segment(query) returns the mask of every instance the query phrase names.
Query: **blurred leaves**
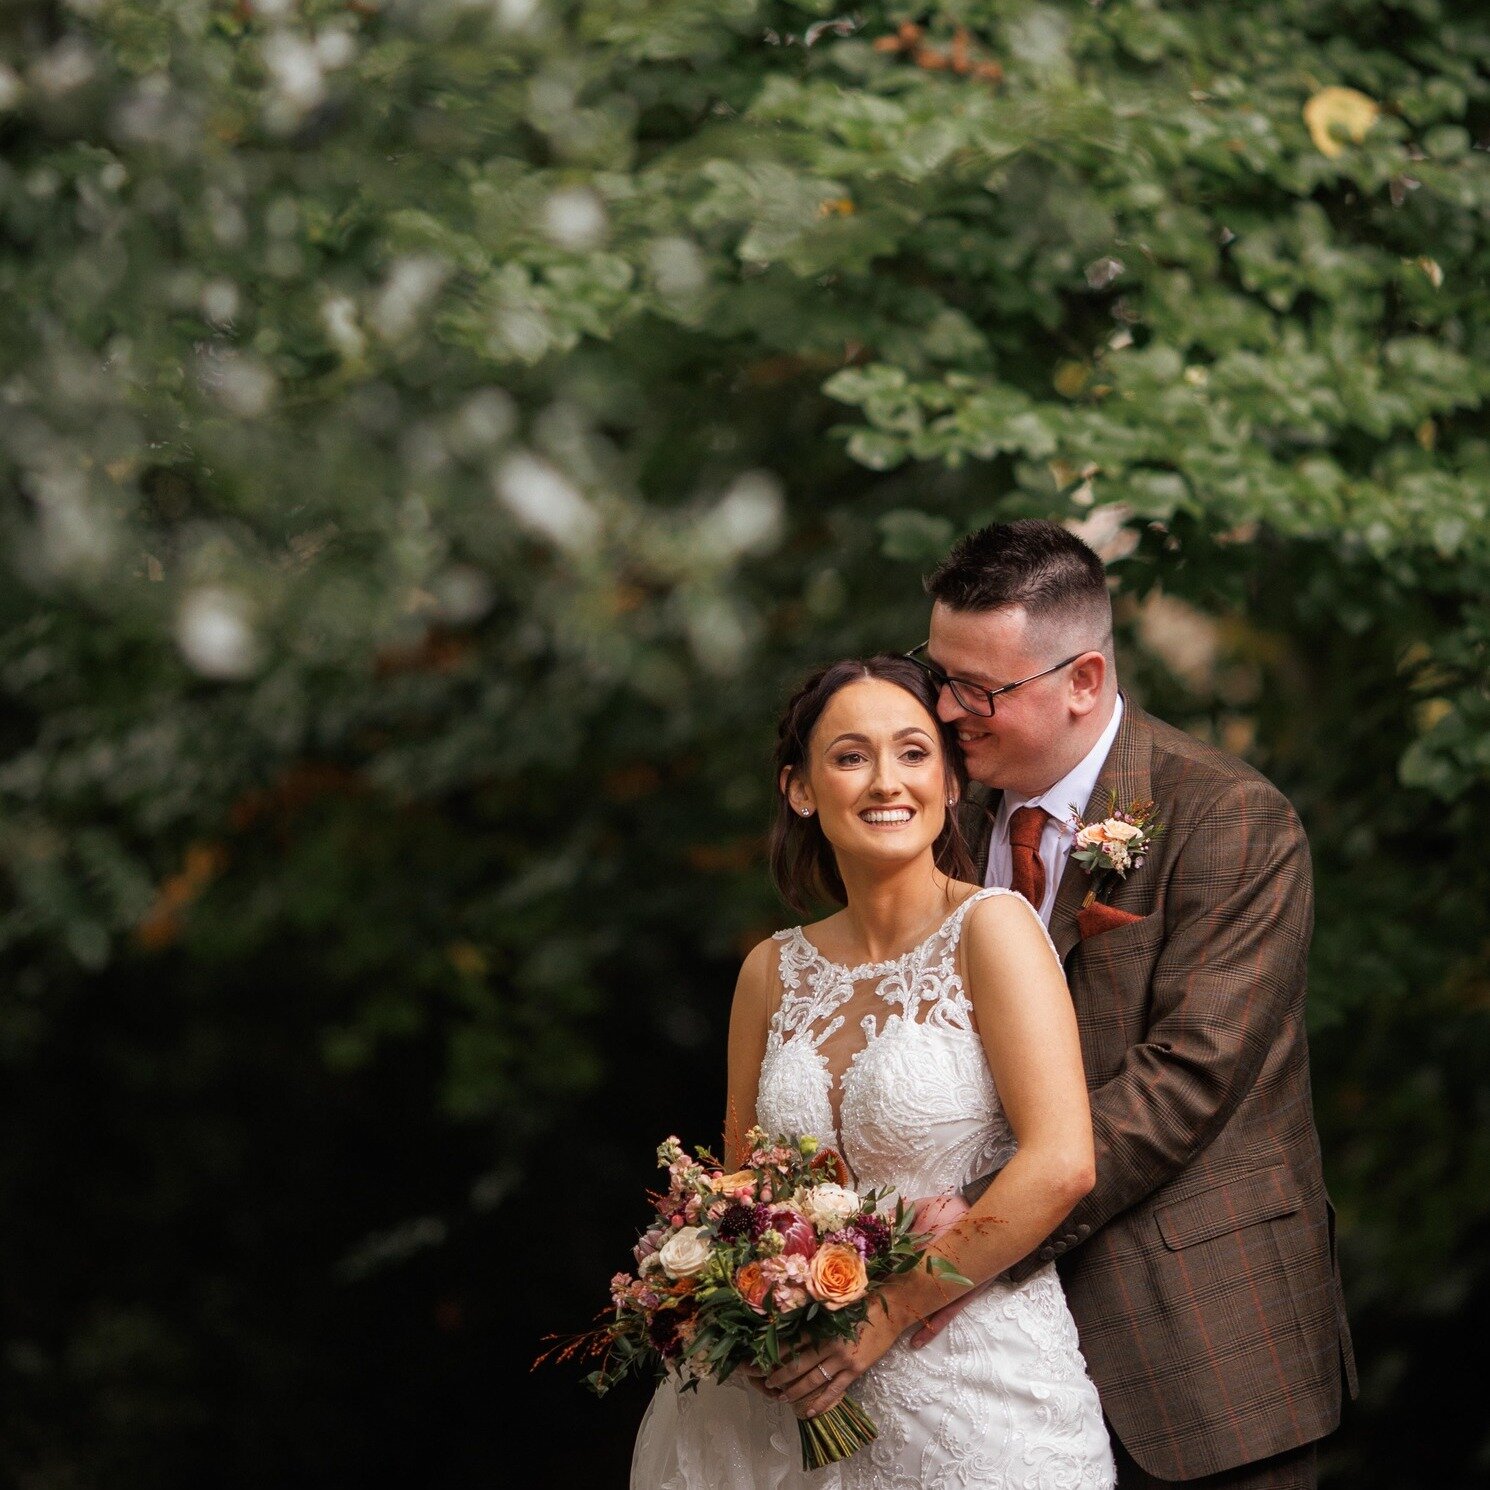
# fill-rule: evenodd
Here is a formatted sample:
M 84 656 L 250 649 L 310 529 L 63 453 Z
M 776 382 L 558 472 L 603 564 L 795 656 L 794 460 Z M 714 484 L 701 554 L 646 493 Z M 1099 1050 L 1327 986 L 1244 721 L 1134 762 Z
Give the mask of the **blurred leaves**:
M 399 1106 L 508 1192 L 583 1091 L 606 1091 L 642 1053 L 716 1073 L 734 957 L 780 919 L 761 872 L 771 726 L 785 687 L 809 663 L 921 640 L 926 608 L 914 579 L 958 533 L 995 516 L 1039 513 L 1080 525 L 1120 581 L 1125 678 L 1155 710 L 1250 756 L 1298 802 L 1315 846 L 1320 895 L 1313 996 L 1321 1117 L 1367 1338 L 1411 1334 L 1424 1264 L 1490 1288 L 1471 1240 L 1485 1221 L 1486 872 L 1474 838 L 1490 794 L 1489 330 L 1481 309 L 1490 267 L 1490 23 L 1448 3 L 967 3 L 918 14 L 805 0 L 503 0 L 16 3 L 0 19 L 0 726 L 1 1058 L 29 1103 L 8 1131 L 10 1194 L 30 1197 L 58 1166 L 76 1171 L 78 1213 L 151 1222 L 199 1190 L 233 1217 L 219 1273 L 259 1245 L 316 1251 L 315 1280 L 408 1265 L 474 1214 L 467 1182 L 373 1198 L 349 1180 L 308 1245 L 289 1201 L 254 1186 L 253 1117 L 214 1106 L 209 1138 L 131 1113 L 245 1082 L 308 1129 L 312 1099 L 339 1124 L 305 1164 L 326 1176 Z M 197 1433 L 180 1302 L 139 1314 L 130 1272 L 96 1281 L 71 1253 L 67 1288 L 18 1315 L 13 1369 L 33 1385 L 155 1361 L 143 1414 Z M 88 1147 L 37 1127 L 68 1082 L 132 1163 L 156 1173 L 156 1212 L 117 1198 Z M 40 1483 L 70 1483 L 114 1449 L 30 1447 Z M 236 1360 L 290 1359 L 289 1323 L 235 1336 Z M 221 1284 L 213 1319 L 255 1314 L 253 1286 Z M 1351 1483 L 1391 1483 L 1390 1455 L 1360 1451 Z M 231 1209 L 235 1181 L 270 1219 Z

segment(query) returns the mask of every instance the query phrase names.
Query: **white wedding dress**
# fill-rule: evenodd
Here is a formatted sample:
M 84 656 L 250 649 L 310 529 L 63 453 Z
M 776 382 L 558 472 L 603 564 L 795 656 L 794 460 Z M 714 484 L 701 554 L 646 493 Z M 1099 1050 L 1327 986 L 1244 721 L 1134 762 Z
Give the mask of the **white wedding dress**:
M 1048 1264 L 1018 1286 L 994 1283 L 927 1346 L 913 1351 L 906 1335 L 853 1385 L 850 1393 L 878 1426 L 879 1438 L 842 1463 L 804 1473 L 794 1415 L 738 1377 L 681 1392 L 672 1377 L 660 1383 L 640 1429 L 633 1457 L 630 1490 L 1045 1490 L 1111 1490 L 1116 1474 L 1100 1408 L 1054 1266 Z M 860 1188 L 892 1187 L 909 1200 L 951 1191 L 1007 1162 L 1016 1145 L 1000 1104 L 959 971 L 959 935 L 969 906 L 1004 889 L 974 893 L 921 944 L 896 960 L 847 968 L 824 959 L 798 927 L 777 933 L 782 997 L 769 1029 L 757 1100 L 757 1121 L 770 1133 L 812 1134 L 837 1143 Z

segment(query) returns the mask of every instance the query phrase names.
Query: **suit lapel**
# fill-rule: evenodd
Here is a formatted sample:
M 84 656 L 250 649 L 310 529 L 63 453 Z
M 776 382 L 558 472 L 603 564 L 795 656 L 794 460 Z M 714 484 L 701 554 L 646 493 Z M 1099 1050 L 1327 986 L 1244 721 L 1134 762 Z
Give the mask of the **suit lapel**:
M 1132 802 L 1149 800 L 1153 735 L 1145 714 L 1123 694 L 1124 712 L 1116 737 L 1088 802 L 1082 805 L 1082 819 L 1105 814 L 1109 801 L 1114 795 L 1120 808 L 1125 808 Z M 1060 958 L 1064 961 L 1079 940 L 1077 914 L 1091 884 L 1087 871 L 1074 857 L 1068 857 L 1051 915 L 1050 934 Z

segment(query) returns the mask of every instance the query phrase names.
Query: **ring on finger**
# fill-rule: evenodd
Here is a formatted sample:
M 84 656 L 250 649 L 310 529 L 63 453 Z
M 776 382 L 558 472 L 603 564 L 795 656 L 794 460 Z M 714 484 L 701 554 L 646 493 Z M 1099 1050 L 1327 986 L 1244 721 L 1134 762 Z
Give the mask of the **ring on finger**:
M 831 1384 L 832 1378 L 831 1374 L 827 1372 L 826 1368 L 822 1362 L 818 1362 L 817 1369 L 822 1373 L 823 1379 L 825 1384 Z

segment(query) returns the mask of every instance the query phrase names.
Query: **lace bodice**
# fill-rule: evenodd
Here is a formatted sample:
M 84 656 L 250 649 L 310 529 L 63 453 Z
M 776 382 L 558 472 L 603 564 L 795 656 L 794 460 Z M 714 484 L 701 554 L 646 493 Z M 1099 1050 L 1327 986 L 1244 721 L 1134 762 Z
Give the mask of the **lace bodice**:
M 861 1188 L 890 1187 L 911 1198 L 954 1189 L 1006 1162 L 1016 1147 L 987 1064 L 971 1001 L 963 984 L 959 948 L 963 924 L 974 903 L 1010 891 L 989 888 L 968 897 L 926 939 L 897 959 L 848 967 L 827 960 L 798 926 L 778 933 L 781 999 L 770 1023 L 757 1096 L 757 1119 L 769 1132 L 811 1133 L 838 1146 Z

